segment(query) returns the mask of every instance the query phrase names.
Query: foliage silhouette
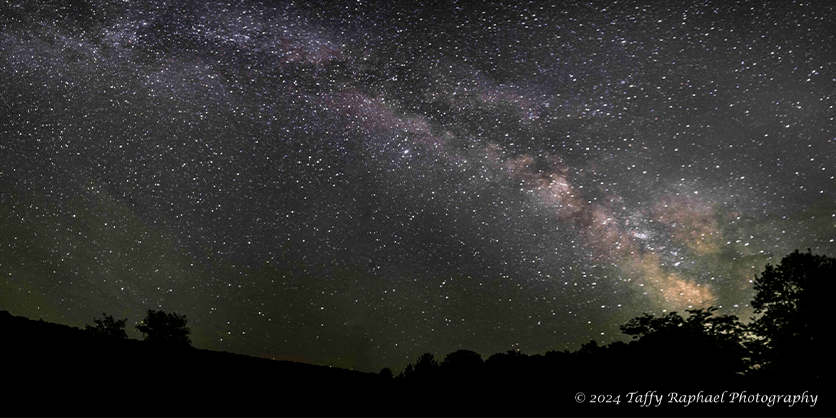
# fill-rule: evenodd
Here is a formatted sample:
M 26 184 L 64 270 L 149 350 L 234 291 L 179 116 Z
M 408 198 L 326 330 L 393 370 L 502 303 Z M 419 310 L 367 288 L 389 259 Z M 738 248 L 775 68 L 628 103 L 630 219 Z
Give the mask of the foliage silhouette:
M 732 315 L 718 315 L 718 308 L 690 309 L 683 315 L 673 312 L 655 316 L 647 314 L 631 319 L 620 328 L 631 342 L 618 341 L 603 345 L 593 339 L 574 351 L 550 351 L 542 355 L 527 355 L 516 349 L 492 355 L 483 362 L 481 354 L 467 350 L 454 351 L 439 362 L 432 353 L 425 353 L 392 380 L 392 370 L 384 367 L 379 374 L 358 373 L 333 384 L 328 398 L 314 394 L 306 398 L 307 388 L 327 383 L 337 370 L 305 366 L 292 378 L 278 382 L 297 391 L 294 398 L 300 405 L 325 404 L 348 387 L 355 391 L 329 404 L 337 411 L 369 392 L 379 394 L 382 401 L 375 404 L 383 414 L 409 406 L 408 414 L 427 415 L 550 415 L 557 411 L 571 416 L 589 413 L 588 405 L 575 402 L 575 393 L 600 393 L 651 389 L 685 393 L 732 390 L 759 393 L 823 393 L 832 362 L 823 348 L 827 301 L 835 273 L 833 259 L 796 252 L 787 256 L 778 267 L 767 266 L 755 282 L 756 297 L 752 305 L 760 316 L 748 327 Z M 253 377 L 266 365 L 288 374 L 298 366 L 200 350 L 162 350 L 135 340 L 90 338 L 86 333 L 102 330 L 123 330 L 125 321 L 106 316 L 84 331 L 38 321 L 20 320 L 0 310 L 0 326 L 6 338 L 0 339 L 0 355 L 27 359 L 14 375 L 28 387 L 37 386 L 45 374 L 60 380 L 62 387 L 76 386 L 75 376 L 85 375 L 83 394 L 106 382 L 118 381 L 121 369 L 112 364 L 128 364 L 150 373 L 133 380 L 130 392 L 138 392 L 165 380 L 167 397 L 143 411 L 150 413 L 179 397 L 178 388 L 190 387 L 192 397 L 235 398 L 260 390 L 268 400 L 274 388 L 254 384 L 245 388 L 240 366 L 250 364 Z M 148 341 L 189 345 L 185 316 L 150 310 L 138 328 Z M 799 411 L 812 416 L 832 416 L 818 409 L 792 409 L 755 403 L 725 405 L 689 406 L 688 412 L 704 416 L 715 413 L 788 415 Z M 66 350 L 54 350 L 54 340 L 79 341 Z M 617 415 L 626 409 L 594 409 L 595 414 Z M 117 399 L 122 388 L 113 386 L 107 399 Z M 236 402 L 223 411 L 232 412 L 240 405 Z M 236 383 L 225 386 L 216 384 L 220 381 Z M 750 369 L 750 356 L 758 367 Z M 663 406 L 659 413 L 672 412 Z
M 579 355 L 596 355 L 603 347 L 599 346 L 596 340 L 591 340 L 591 341 L 582 345 L 578 352 Z
M 129 338 L 125 330 L 127 319 L 115 320 L 112 316 L 108 316 L 103 313 L 102 315 L 102 319 L 94 319 L 95 326 L 85 325 L 85 331 L 86 331 L 96 336 L 100 336 L 124 339 Z
M 496 353 L 492 355 L 484 362 L 485 368 L 485 372 L 489 375 L 490 379 L 499 382 L 519 379 L 528 374 L 527 370 L 528 362 L 528 356 L 520 351 L 514 350 L 509 350 L 504 353 Z
M 185 315 L 179 315 L 175 313 L 166 313 L 162 311 L 148 310 L 145 319 L 136 327 L 143 335 L 145 341 L 157 344 L 163 344 L 173 346 L 190 346 L 191 342 L 189 335 L 191 331 L 186 325 L 187 320 Z
M 419 379 L 426 379 L 431 377 L 435 375 L 439 367 L 439 364 L 437 360 L 435 360 L 434 355 L 430 353 L 423 353 L 416 362 L 414 366 L 414 376 Z
M 748 366 L 745 342 L 747 327 L 739 322 L 738 317 L 733 315 L 715 315 L 716 306 L 703 309 L 688 309 L 689 316 L 685 319 L 675 311 L 659 317 L 647 314 L 632 319 L 626 324 L 620 327 L 625 334 L 630 335 L 635 339 L 635 351 L 648 362 L 659 366 L 655 372 L 659 375 L 668 375 L 686 372 L 694 376 L 717 376 L 739 374 L 745 372 Z M 671 364 L 676 364 L 677 368 L 670 368 Z
M 412 376 L 414 372 L 414 368 L 412 364 L 409 364 L 405 367 L 404 371 L 400 372 L 397 377 L 399 379 L 406 379 L 411 377 Z
M 393 410 L 387 402 L 368 403 L 356 402 L 372 392 L 388 399 L 388 382 L 373 374 L 287 361 L 278 361 L 232 353 L 199 349 L 168 350 L 135 339 L 93 338 L 83 329 L 15 316 L 0 309 L 0 355 L 3 379 L 14 384 L 4 386 L 1 416 L 67 416 L 160 415 L 161 411 L 174 416 L 235 416 L 242 415 L 265 416 L 281 414 L 295 416 L 390 415 Z M 278 410 L 276 401 L 276 393 L 283 396 Z M 139 394 L 135 402 L 128 394 Z
M 469 350 L 462 349 L 447 355 L 440 365 L 441 369 L 447 377 L 472 377 L 480 372 L 484 363 L 480 354 Z
M 831 297 L 833 289 L 833 281 L 836 277 L 836 259 L 814 254 L 808 249 L 808 253 L 801 253 L 797 250 L 783 258 L 778 266 L 767 265 L 760 276 L 755 275 L 754 286 L 756 293 L 752 303 L 755 314 L 762 314 L 754 319 L 751 327 L 758 338 L 751 345 L 753 357 L 760 370 L 767 374 L 790 375 L 809 377 L 822 377 L 832 371 L 832 357 L 825 352 L 825 334 L 830 332 L 830 306 L 827 299 Z
M 423 353 L 414 364 L 408 364 L 403 372 L 399 373 L 398 378 L 401 379 L 412 382 L 426 382 L 433 379 L 437 376 L 440 366 L 438 362 L 431 353 Z

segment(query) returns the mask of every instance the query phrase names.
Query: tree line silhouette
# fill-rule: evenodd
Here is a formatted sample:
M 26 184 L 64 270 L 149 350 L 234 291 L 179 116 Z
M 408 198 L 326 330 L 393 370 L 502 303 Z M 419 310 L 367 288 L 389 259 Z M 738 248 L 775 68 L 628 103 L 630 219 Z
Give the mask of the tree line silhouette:
M 484 358 L 477 352 L 461 349 L 438 359 L 431 353 L 424 353 L 396 374 L 388 367 L 377 373 L 366 373 L 196 349 L 192 347 L 186 315 L 150 310 L 136 327 L 144 341 L 130 340 L 125 330 L 127 320 L 103 314 L 84 330 L 11 316 L 8 312 L 0 311 L 0 354 L 6 364 L 5 377 L 16 382 L 20 397 L 8 396 L 10 400 L 23 399 L 33 390 L 62 389 L 51 394 L 69 405 L 79 397 L 93 394 L 104 401 L 94 409 L 61 409 L 62 402 L 46 404 L 55 409 L 8 409 L 25 415 L 110 414 L 159 415 L 162 407 L 168 415 L 240 415 L 243 410 L 271 415 L 530 415 L 672 414 L 671 410 L 590 409 L 573 398 L 578 391 L 591 394 L 644 389 L 695 391 L 721 387 L 736 390 L 817 390 L 832 376 L 832 358 L 825 352 L 826 308 L 836 276 L 836 259 L 795 251 L 775 266 L 768 265 L 754 281 L 755 296 L 752 305 L 757 316 L 746 325 L 735 315 L 720 315 L 715 307 L 686 310 L 686 316 L 673 311 L 660 316 L 645 314 L 627 321 L 620 330 L 633 340 L 602 345 L 592 340 L 574 352 L 554 350 L 532 356 L 513 349 Z M 127 411 L 119 401 L 128 393 L 146 393 L 154 393 Z M 792 415 L 821 415 L 822 408 L 808 410 L 795 408 Z M 753 414 L 746 404 L 731 412 L 726 404 L 724 414 Z M 754 414 L 787 414 L 787 409 L 758 410 Z M 689 410 L 715 413 L 694 407 Z
M 143 340 L 151 343 L 172 346 L 191 346 L 189 335 L 191 331 L 187 326 L 187 316 L 162 311 L 148 310 L 145 317 L 140 324 L 136 325 L 136 329 L 143 334 Z M 86 325 L 84 330 L 96 336 L 123 339 L 129 338 L 125 329 L 127 319 L 117 320 L 103 313 L 103 318 L 94 320 L 94 326 Z
M 616 342 L 601 347 L 594 339 L 573 353 L 550 351 L 542 355 L 527 355 L 515 350 L 491 355 L 484 362 L 480 354 L 467 350 L 460 350 L 449 354 L 440 362 L 430 353 L 425 353 L 394 377 L 392 369 L 384 368 L 379 374 L 397 379 L 425 381 L 431 379 L 458 381 L 469 374 L 480 381 L 486 375 L 507 377 L 522 373 L 526 369 L 547 369 L 556 364 L 585 370 L 587 375 L 620 373 L 639 373 L 649 380 L 680 375 L 732 378 L 742 376 L 779 379 L 821 379 L 832 369 L 832 361 L 824 353 L 825 336 L 830 330 L 827 326 L 827 300 L 831 297 L 836 273 L 836 259 L 814 254 L 808 249 L 807 253 L 794 252 L 785 257 L 778 266 L 767 265 L 761 275 L 754 277 L 755 296 L 752 305 L 757 316 L 748 324 L 743 324 L 736 315 L 718 315 L 716 307 L 686 310 L 686 317 L 674 311 L 657 317 L 646 313 L 619 327 L 623 333 L 632 337 L 631 343 Z
M 758 315 L 750 324 L 743 324 L 736 315 L 716 315 L 718 308 L 686 309 L 687 317 L 674 312 L 659 316 L 647 314 L 634 318 L 619 328 L 633 339 L 630 343 L 616 342 L 601 347 L 594 339 L 573 353 L 550 351 L 542 355 L 530 356 L 515 350 L 494 354 L 484 361 L 479 353 L 463 349 L 449 354 L 439 362 L 432 353 L 425 353 L 395 376 L 390 368 L 381 369 L 380 376 L 424 383 L 439 379 L 449 382 L 468 380 L 482 381 L 486 376 L 511 376 L 522 373 L 528 368 L 549 368 L 552 363 L 573 364 L 589 372 L 597 370 L 603 373 L 640 373 L 649 378 L 671 377 L 675 375 L 731 377 L 747 375 L 801 378 L 820 378 L 822 373 L 825 300 L 832 290 L 832 281 L 836 276 L 836 259 L 797 250 L 784 258 L 778 266 L 767 265 L 763 273 L 754 279 L 755 297 L 751 304 Z M 148 310 L 144 319 L 136 328 L 143 334 L 144 341 L 171 346 L 191 346 L 185 315 Z M 87 325 L 85 330 L 97 336 L 127 339 L 126 319 L 118 320 L 104 314 L 101 319 L 94 319 L 94 326 Z

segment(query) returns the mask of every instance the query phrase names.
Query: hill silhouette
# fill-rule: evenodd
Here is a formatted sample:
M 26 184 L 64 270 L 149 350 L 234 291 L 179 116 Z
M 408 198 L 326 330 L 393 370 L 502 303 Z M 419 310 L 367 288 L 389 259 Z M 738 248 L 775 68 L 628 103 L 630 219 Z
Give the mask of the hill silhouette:
M 0 310 L 0 358 L 4 387 L 1 411 L 6 415 L 104 415 L 251 416 L 255 415 L 354 416 L 522 416 L 565 415 L 588 416 L 833 416 L 833 403 L 829 396 L 834 363 L 826 351 L 828 334 L 826 303 L 836 271 L 836 259 L 811 254 L 796 251 L 755 278 L 757 317 L 749 324 L 740 323 L 738 316 L 717 314 L 718 308 L 688 309 L 685 316 L 676 312 L 635 317 L 620 328 L 632 341 L 601 346 L 593 339 L 575 352 L 555 351 L 532 355 L 512 350 L 483 358 L 478 352 L 462 349 L 437 359 L 434 353 L 424 353 L 395 376 L 389 367 L 376 374 L 192 348 L 186 316 L 150 310 L 138 328 L 145 336 L 144 341 L 126 339 L 125 322 L 106 315 L 85 330 L 11 315 Z
M 6 387 L 2 408 L 3 415 L 69 416 L 74 415 L 145 416 L 150 415 L 185 416 L 298 415 L 383 415 L 384 411 L 376 412 L 369 392 L 383 393 L 386 389 L 383 378 L 375 374 L 286 361 L 280 361 L 186 347 L 167 347 L 136 340 L 99 337 L 77 328 L 15 316 L 0 310 L 0 355 L 3 365 L 2 381 Z
M 494 354 L 483 362 L 477 353 L 460 349 L 439 361 L 427 352 L 397 377 L 385 372 L 376 374 L 178 346 L 164 346 L 137 340 L 103 337 L 72 327 L 19 317 L 0 310 L 0 354 L 4 367 L 3 415 L 118 416 L 482 416 L 699 416 L 710 415 L 743 416 L 824 416 L 833 408 L 822 382 L 753 377 L 709 367 L 716 352 L 689 363 L 673 351 L 692 343 L 691 356 L 706 348 L 705 342 L 694 344 L 694 336 L 666 336 L 667 352 L 652 339 L 600 346 L 593 340 L 574 353 L 551 351 L 541 355 L 528 355 L 515 351 Z M 791 407 L 787 403 L 744 402 L 730 403 L 731 395 L 744 392 L 749 395 L 817 395 L 817 406 L 810 407 L 810 398 Z M 688 407 L 670 397 L 672 393 L 683 395 L 724 396 L 723 402 L 692 402 Z M 650 392 L 663 397 L 658 406 L 647 406 L 636 397 Z M 705 320 L 705 315 L 696 315 L 690 322 Z M 585 396 L 580 403 L 577 397 L 580 392 Z M 659 319 L 673 323 L 670 316 Z

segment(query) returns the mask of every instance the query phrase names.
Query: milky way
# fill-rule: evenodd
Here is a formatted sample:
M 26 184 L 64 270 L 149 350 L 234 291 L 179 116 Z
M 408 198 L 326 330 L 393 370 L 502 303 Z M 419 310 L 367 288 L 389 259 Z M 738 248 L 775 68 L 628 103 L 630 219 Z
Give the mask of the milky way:
M 577 348 L 593 338 L 602 344 L 625 339 L 617 327 L 634 316 L 712 306 L 748 320 L 754 275 L 797 248 L 831 256 L 836 253 L 836 39 L 834 6 L 826 2 L 486 2 L 396 3 L 400 2 L 90 2 L 7 2 L 2 5 L 0 44 L 0 310 L 80 327 L 105 313 L 137 323 L 148 308 L 186 314 L 197 347 L 372 371 L 402 367 L 425 351 L 441 356 L 462 347 L 487 355 L 516 348 L 528 353 Z

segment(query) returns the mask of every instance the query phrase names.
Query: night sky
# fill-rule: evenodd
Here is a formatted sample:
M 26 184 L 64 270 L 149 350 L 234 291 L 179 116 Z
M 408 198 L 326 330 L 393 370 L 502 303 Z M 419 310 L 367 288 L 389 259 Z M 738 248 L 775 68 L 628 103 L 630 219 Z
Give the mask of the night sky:
M 513 349 L 531 354 L 627 339 L 617 328 L 635 316 L 711 306 L 749 320 L 754 276 L 795 249 L 836 256 L 836 7 L 831 1 L 740 1 L 498 2 L 234 1 L 10 1 L 0 4 L 0 306 L 16 315 L 80 327 L 105 313 L 128 320 L 130 337 L 141 338 L 133 327 L 149 308 L 187 315 L 195 347 L 369 371 L 391 366 L 396 372 L 426 351 L 439 356 L 464 348 L 488 355 Z

